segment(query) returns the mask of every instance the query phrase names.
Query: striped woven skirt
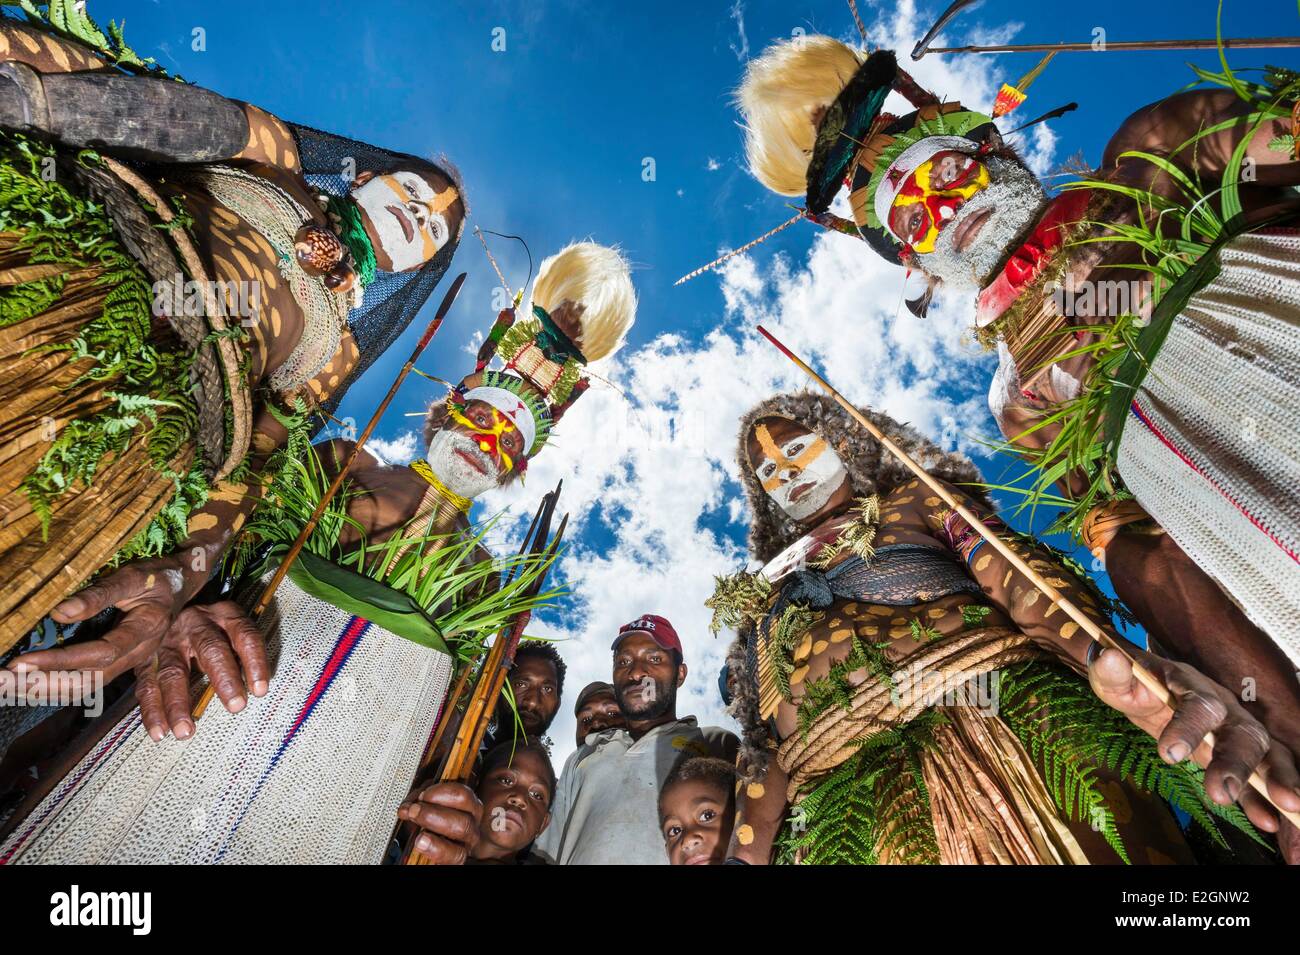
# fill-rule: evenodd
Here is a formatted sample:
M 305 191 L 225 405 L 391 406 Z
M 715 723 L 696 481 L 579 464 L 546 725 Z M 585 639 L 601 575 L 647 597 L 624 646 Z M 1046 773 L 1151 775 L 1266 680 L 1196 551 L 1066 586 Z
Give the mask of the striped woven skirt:
M 1244 235 L 1223 248 L 1220 275 L 1195 296 L 1173 326 L 1132 406 L 1119 451 L 1118 468 L 1125 483 L 1143 507 L 1199 565 L 1225 589 L 1251 619 L 1300 667 L 1300 230 L 1290 229 Z
M 453 669 L 452 657 L 398 636 L 366 620 L 313 597 L 286 578 L 262 621 L 274 672 L 267 696 L 250 698 L 244 711 L 232 715 L 214 701 L 188 740 L 151 740 L 136 709 L 114 727 L 0 846 L 0 863 L 154 863 L 365 864 L 381 862 L 442 704 Z

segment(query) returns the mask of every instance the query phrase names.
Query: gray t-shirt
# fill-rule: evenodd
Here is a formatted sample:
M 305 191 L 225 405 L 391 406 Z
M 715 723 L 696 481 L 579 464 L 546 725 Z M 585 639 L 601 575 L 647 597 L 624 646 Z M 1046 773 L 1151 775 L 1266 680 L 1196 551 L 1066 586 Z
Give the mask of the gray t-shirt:
M 693 715 L 654 728 L 635 742 L 625 729 L 613 729 L 590 735 L 566 762 L 557 786 L 550 825 L 535 844 L 534 852 L 551 864 L 607 864 L 662 865 L 669 863 L 658 821 L 658 797 L 662 785 L 678 761 L 693 755 L 713 756 L 734 762 L 738 746 L 737 736 L 719 727 L 699 727 Z

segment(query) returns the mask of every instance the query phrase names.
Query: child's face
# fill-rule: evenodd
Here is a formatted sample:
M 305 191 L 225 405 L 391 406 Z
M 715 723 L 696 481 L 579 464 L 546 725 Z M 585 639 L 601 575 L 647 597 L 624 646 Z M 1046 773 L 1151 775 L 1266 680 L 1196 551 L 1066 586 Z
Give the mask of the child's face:
M 660 799 L 661 829 L 671 865 L 699 865 L 720 864 L 724 862 L 731 835 L 734 817 L 734 798 L 729 790 L 706 780 L 692 780 L 673 784 L 664 790 Z
M 500 764 L 484 774 L 478 788 L 478 795 L 484 806 L 484 813 L 480 828 L 481 839 L 503 850 L 517 852 L 536 840 L 549 822 L 549 808 L 553 795 L 550 786 L 550 778 L 541 755 L 530 750 L 521 750 L 515 754 L 511 762 Z

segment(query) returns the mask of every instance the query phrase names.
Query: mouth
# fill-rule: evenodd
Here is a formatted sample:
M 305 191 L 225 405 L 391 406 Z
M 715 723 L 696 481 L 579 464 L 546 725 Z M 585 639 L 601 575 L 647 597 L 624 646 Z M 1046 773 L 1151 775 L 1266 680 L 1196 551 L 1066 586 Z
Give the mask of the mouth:
M 523 830 L 525 825 L 522 814 L 513 809 L 506 809 L 502 816 L 503 820 L 512 824 L 518 830 Z
M 954 236 L 953 248 L 958 252 L 964 252 L 977 237 L 992 215 L 994 210 L 990 207 L 976 212 L 969 216 L 957 226 Z
M 405 238 L 408 243 L 412 241 L 414 237 L 414 227 L 410 221 L 409 217 L 401 207 L 390 204 L 385 207 L 398 221 L 402 229 Z
M 695 865 L 709 865 L 712 861 L 712 853 L 700 853 L 686 859 L 683 864 L 688 866 Z
M 479 455 L 470 452 L 464 449 L 457 448 L 453 453 L 460 457 L 481 474 L 486 475 L 488 470 Z
M 806 482 L 795 487 L 790 493 L 789 498 L 791 503 L 797 502 L 815 487 L 815 482 Z

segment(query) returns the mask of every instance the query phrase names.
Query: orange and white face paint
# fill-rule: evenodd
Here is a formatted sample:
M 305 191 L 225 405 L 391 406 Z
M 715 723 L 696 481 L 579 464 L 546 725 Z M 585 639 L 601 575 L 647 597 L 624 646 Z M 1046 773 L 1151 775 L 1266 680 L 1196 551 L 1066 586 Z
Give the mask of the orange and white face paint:
M 753 463 L 754 471 L 764 490 L 782 510 L 795 520 L 805 519 L 820 511 L 848 478 L 847 470 L 839 456 L 821 437 L 810 432 L 788 435 L 779 444 L 773 437 L 766 424 L 761 422 L 755 428 L 755 436 L 762 453 Z
M 394 172 L 375 176 L 351 191 L 350 195 L 371 222 L 378 240 L 377 244 L 392 263 L 392 271 L 399 272 L 417 268 L 433 258 L 451 238 L 446 212 L 457 197 L 457 191 L 451 186 L 437 193 L 423 175 L 412 171 L 399 170 Z
M 933 252 L 940 233 L 956 216 L 959 209 L 970 199 L 988 187 L 990 180 L 988 168 L 973 156 L 954 150 L 943 150 L 919 164 L 903 181 L 890 207 L 889 228 L 913 252 L 923 254 Z

